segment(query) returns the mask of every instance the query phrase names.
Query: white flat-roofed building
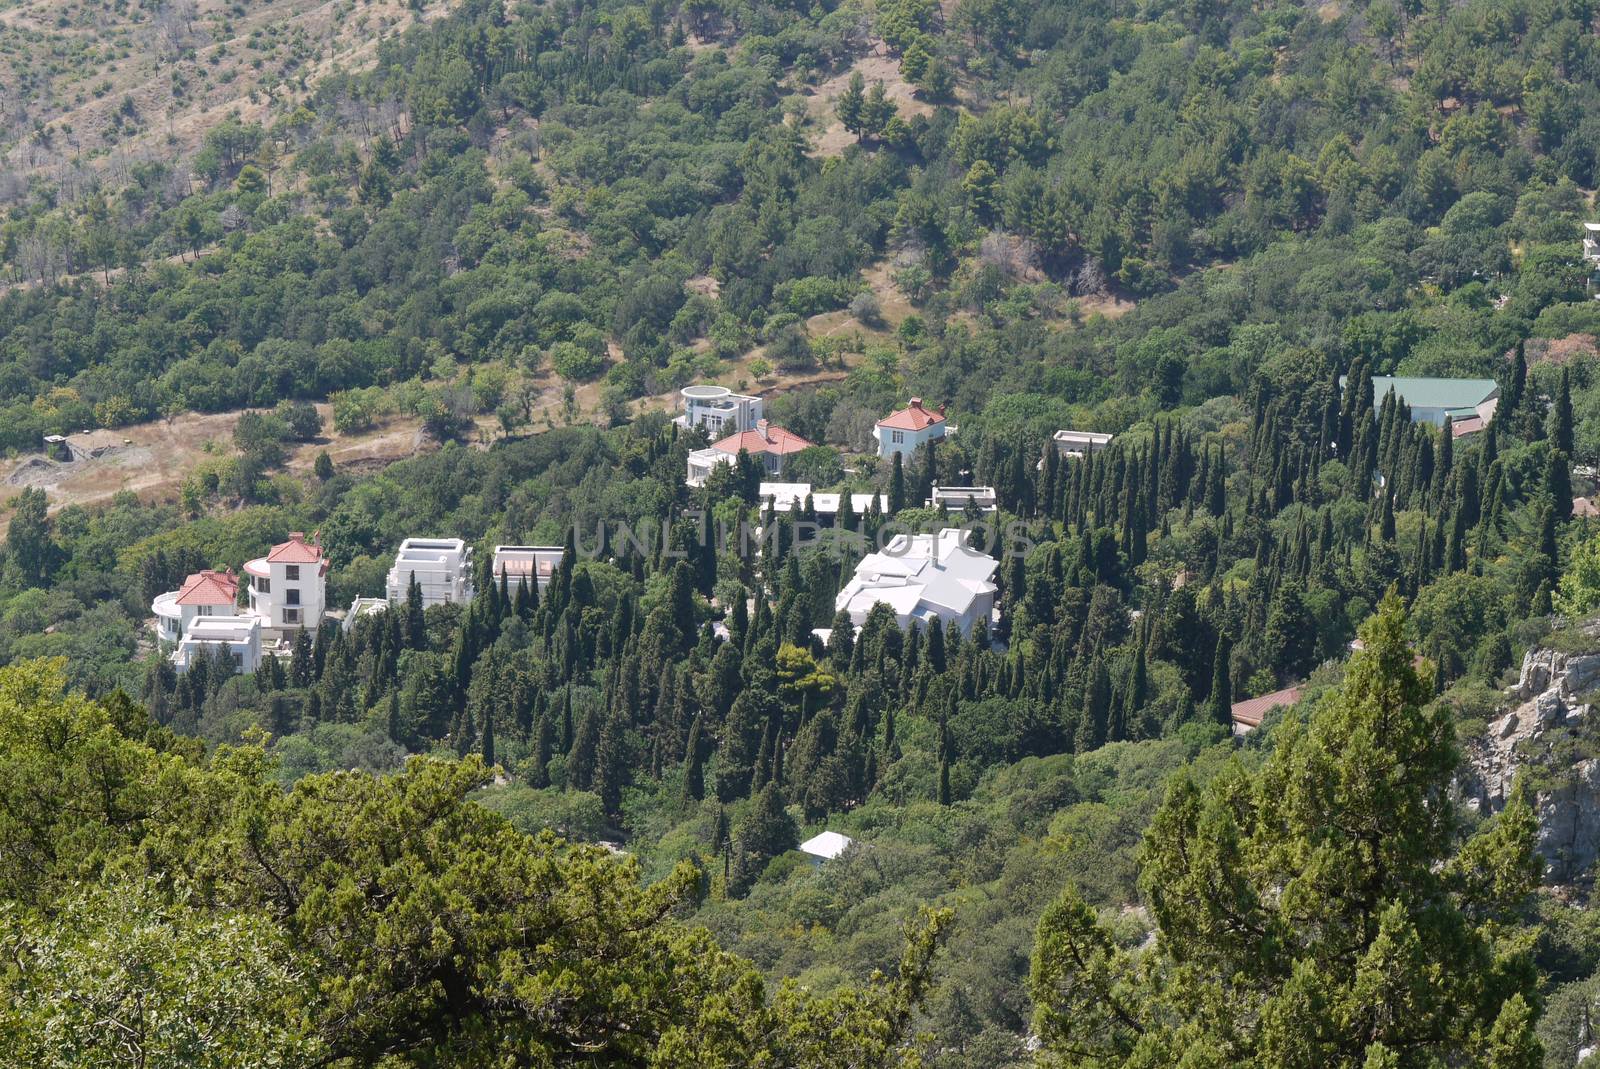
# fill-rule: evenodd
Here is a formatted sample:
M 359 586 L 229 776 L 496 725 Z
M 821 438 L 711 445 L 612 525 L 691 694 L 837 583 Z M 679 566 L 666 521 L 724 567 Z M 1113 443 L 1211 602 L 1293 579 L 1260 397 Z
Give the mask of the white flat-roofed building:
M 387 611 L 391 604 L 387 598 L 367 597 L 356 597 L 341 622 L 341 630 L 347 634 L 353 631 L 359 619 L 365 616 L 373 616 Z
M 210 657 L 231 661 L 236 672 L 253 672 L 260 666 L 262 653 L 262 618 L 254 615 L 199 616 L 190 623 L 172 658 L 176 670 L 181 674 L 187 672 L 198 659 Z
M 509 589 L 514 592 L 520 583 L 525 580 L 536 584 L 540 591 L 547 587 L 556 569 L 560 566 L 564 553 L 564 548 L 560 546 L 519 546 L 501 545 L 495 547 L 492 565 L 492 579 L 497 583 L 504 574 Z
M 758 502 L 763 509 L 770 505 L 777 512 L 799 511 L 803 509 L 807 498 L 812 496 L 812 486 L 808 483 L 760 482 L 758 490 Z
M 290 639 L 300 630 L 320 628 L 325 612 L 325 589 L 327 562 L 321 546 L 307 539 L 303 532 L 292 532 L 287 542 L 273 546 L 266 556 L 249 561 L 243 571 L 249 578 L 249 613 L 260 617 L 268 638 L 279 641 Z
M 954 620 L 963 633 L 970 634 L 980 620 L 987 622 L 992 615 L 997 588 L 991 579 L 999 563 L 992 557 L 966 547 L 967 532 L 948 527 L 937 534 L 897 535 L 884 549 L 865 556 L 836 599 L 836 610 L 847 611 L 853 624 L 860 628 L 875 605 L 882 602 L 892 609 L 900 626 L 908 629 L 913 622 L 925 629 L 936 620 L 941 627 Z
M 889 512 L 889 500 L 886 494 L 853 493 L 849 494 L 851 509 L 855 515 L 862 515 L 870 510 L 876 496 L 880 512 L 886 516 Z M 840 493 L 828 492 L 812 494 L 813 508 L 819 516 L 836 516 L 841 509 L 844 495 Z
M 1052 442 L 1059 455 L 1063 457 L 1081 458 L 1101 452 L 1108 448 L 1113 441 L 1114 435 L 1107 433 L 1063 429 L 1055 432 L 1052 437 Z
M 993 512 L 998 510 L 997 494 L 993 487 L 956 486 L 934 486 L 931 491 L 931 496 L 926 503 L 927 507 L 955 511 L 962 511 L 972 505 L 982 512 Z
M 680 394 L 683 404 L 683 411 L 675 421 L 685 428 L 702 427 L 713 441 L 728 435 L 754 429 L 757 423 L 763 416 L 763 402 L 760 397 L 737 394 L 726 387 L 713 385 L 692 385 L 681 389 Z
M 387 577 L 387 598 L 392 605 L 406 602 L 410 582 L 413 576 L 420 588 L 424 607 L 470 601 L 473 595 L 472 576 L 472 549 L 460 538 L 441 539 L 413 537 L 404 540 L 397 551 L 395 562 Z
M 699 487 L 704 485 L 716 468 L 720 465 L 732 465 L 736 460 L 736 454 L 729 454 L 713 448 L 692 451 L 688 454 L 686 484 L 691 487 Z

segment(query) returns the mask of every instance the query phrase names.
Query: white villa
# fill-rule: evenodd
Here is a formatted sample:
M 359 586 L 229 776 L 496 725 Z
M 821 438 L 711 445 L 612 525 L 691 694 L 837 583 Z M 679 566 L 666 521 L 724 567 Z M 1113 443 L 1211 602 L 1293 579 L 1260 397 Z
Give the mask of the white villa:
M 407 599 L 410 581 L 414 576 L 420 588 L 424 608 L 442 604 L 469 602 L 473 597 L 471 548 L 460 538 L 439 539 L 410 537 L 402 541 L 387 579 L 387 597 L 390 604 L 403 604 Z
M 274 546 L 266 556 L 248 561 L 243 570 L 250 579 L 248 594 L 250 614 L 260 617 L 269 638 L 280 642 L 290 640 L 300 630 L 316 630 L 324 619 L 327 564 L 321 545 L 307 539 L 303 532 L 292 532 L 287 542 Z
M 814 443 L 783 428 L 770 425 L 765 419 L 758 419 L 754 428 L 733 433 L 715 443 L 707 449 L 693 451 L 688 455 L 686 483 L 692 487 L 702 486 L 718 464 L 733 463 L 742 449 L 770 474 L 780 475 L 785 457 L 809 447 Z
M 982 512 L 994 512 L 998 510 L 997 494 L 993 487 L 979 486 L 934 486 L 931 490 L 931 496 L 926 502 L 926 507 L 952 511 L 963 511 L 970 505 Z
M 936 410 L 925 409 L 921 397 L 912 397 L 907 408 L 893 413 L 875 425 L 873 435 L 878 444 L 877 452 L 880 457 L 890 457 L 897 454 L 906 456 L 928 442 L 940 440 L 955 429 L 947 426 L 943 404 Z
M 1055 432 L 1051 439 L 1059 456 L 1077 459 L 1102 452 L 1110 446 L 1114 436 L 1107 433 L 1063 429 Z
M 171 655 L 174 665 L 180 673 L 186 672 L 196 658 L 220 648 L 229 654 L 239 671 L 253 671 L 260 664 L 262 619 L 237 608 L 238 578 L 231 570 L 218 571 L 207 569 L 188 576 L 180 589 L 157 595 L 152 604 L 157 638 L 165 647 L 173 647 Z
M 712 385 L 692 385 L 682 389 L 680 393 L 684 410 L 674 421 L 685 428 L 703 427 L 713 440 L 735 433 L 752 430 L 763 415 L 763 402 L 760 397 L 737 394 L 725 387 Z
M 954 620 L 962 632 L 969 635 L 980 620 L 988 622 L 993 612 L 997 588 L 991 579 L 999 563 L 991 556 L 966 548 L 967 532 L 948 527 L 937 534 L 898 535 L 883 549 L 865 557 L 836 599 L 836 610 L 847 610 L 854 625 L 860 628 L 874 606 L 882 601 L 892 609 L 901 628 L 909 628 L 914 621 L 924 628 L 937 621 L 941 627 Z
M 510 590 L 514 592 L 520 583 L 525 580 L 535 581 L 540 591 L 546 588 L 564 556 L 564 548 L 560 546 L 523 546 L 497 545 L 494 550 L 491 573 L 496 583 L 504 575 Z

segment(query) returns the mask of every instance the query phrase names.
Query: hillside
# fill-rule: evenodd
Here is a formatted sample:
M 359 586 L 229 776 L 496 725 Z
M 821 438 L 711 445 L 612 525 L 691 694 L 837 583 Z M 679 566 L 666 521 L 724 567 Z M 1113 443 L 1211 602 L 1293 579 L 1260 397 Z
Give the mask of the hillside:
M 0 477 L 11 480 L 0 563 L 0 1011 L 0 1064 L 116 1064 L 101 1017 L 165 1043 L 148 1064 L 329 1066 L 858 1065 L 875 1069 L 1210 1069 L 1575 1069 L 1600 1009 L 1600 933 L 1589 919 L 1600 840 L 1600 751 L 1591 723 L 1600 592 L 1600 273 L 1582 245 L 1600 179 L 1600 53 L 1593 10 L 1576 0 L 1373 3 L 922 0 L 292 4 L 0 7 L 8 175 L 0 197 Z M 689 383 L 753 393 L 791 451 L 753 440 L 702 478 L 715 429 L 672 422 Z M 396 549 L 410 539 L 463 539 L 437 596 Z M 58 433 L 112 447 L 90 460 L 54 460 Z

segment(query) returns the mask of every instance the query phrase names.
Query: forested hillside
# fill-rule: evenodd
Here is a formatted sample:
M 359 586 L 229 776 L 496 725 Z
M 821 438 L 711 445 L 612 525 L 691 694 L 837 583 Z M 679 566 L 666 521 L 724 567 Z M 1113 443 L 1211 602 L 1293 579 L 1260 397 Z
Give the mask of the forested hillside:
M 0 448 L 26 456 L 52 434 L 245 409 L 170 499 L 126 494 L 89 509 L 29 485 L 10 502 L 1 581 L 0 897 L 7 914 L 0 1035 L 31 1064 L 118 1064 L 95 1033 L 95 1005 L 214 1012 L 147 1064 L 645 1065 L 1482 1066 L 1574 1066 L 1594 1004 L 1600 940 L 1587 916 L 1593 873 L 1548 870 L 1534 858 L 1541 782 L 1474 806 L 1460 798 L 1460 750 L 1498 716 L 1525 650 L 1589 641 L 1579 623 L 1600 610 L 1600 537 L 1591 520 L 1600 438 L 1600 309 L 1580 244 L 1600 166 L 1600 57 L 1587 4 L 993 2 L 537 4 L 468 0 L 344 63 L 124 168 L 90 154 L 72 174 L 14 164 L 0 188 Z M 202 568 L 237 568 L 299 530 L 327 547 L 329 606 L 381 594 L 396 545 L 409 535 L 460 536 L 478 546 L 477 599 L 423 610 L 419 598 L 320 632 L 249 675 L 203 660 L 179 676 L 149 630 L 152 599 Z M 1000 588 L 994 626 L 901 629 L 885 608 L 854 634 L 834 601 L 868 543 L 892 529 L 976 521 Z M 686 457 L 707 441 L 656 411 L 678 386 L 706 380 L 764 394 L 771 420 L 813 441 L 783 476 L 888 498 L 812 539 L 813 506 L 775 512 L 748 457 L 689 488 Z M 398 464 L 285 470 L 287 451 L 320 442 L 322 399 L 341 433 L 410 417 L 427 440 Z M 1496 414 L 1473 434 L 1419 420 L 1374 375 L 1492 377 Z M 870 456 L 872 423 L 914 395 L 946 404 L 958 433 L 902 462 Z M 545 590 L 490 575 L 490 546 L 568 545 Z M 922 507 L 934 484 L 993 486 L 992 517 Z M 1295 685 L 1300 702 L 1236 739 L 1231 705 Z M 1066 460 L 1049 441 L 1063 427 L 1114 433 L 1106 451 Z M 820 867 L 793 848 L 826 827 L 858 844 Z M 1563 761 L 1596 752 L 1581 724 L 1560 736 Z M 38 1047 L 47 1025 L 81 1046 Z M 763 553 L 730 534 L 760 523 Z M 605 524 L 656 536 L 605 541 Z

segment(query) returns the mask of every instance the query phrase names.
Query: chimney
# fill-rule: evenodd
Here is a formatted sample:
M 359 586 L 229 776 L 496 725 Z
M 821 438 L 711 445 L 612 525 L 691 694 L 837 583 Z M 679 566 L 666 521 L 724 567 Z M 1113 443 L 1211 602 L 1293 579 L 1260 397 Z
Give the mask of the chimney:
M 289 541 L 295 543 L 304 543 L 305 539 L 305 532 L 293 531 L 289 535 Z
M 756 431 L 763 440 L 770 442 L 769 427 L 768 421 L 764 418 L 756 420 Z
M 923 407 L 921 397 L 911 397 L 909 404 L 909 408 L 915 410 L 921 410 Z

